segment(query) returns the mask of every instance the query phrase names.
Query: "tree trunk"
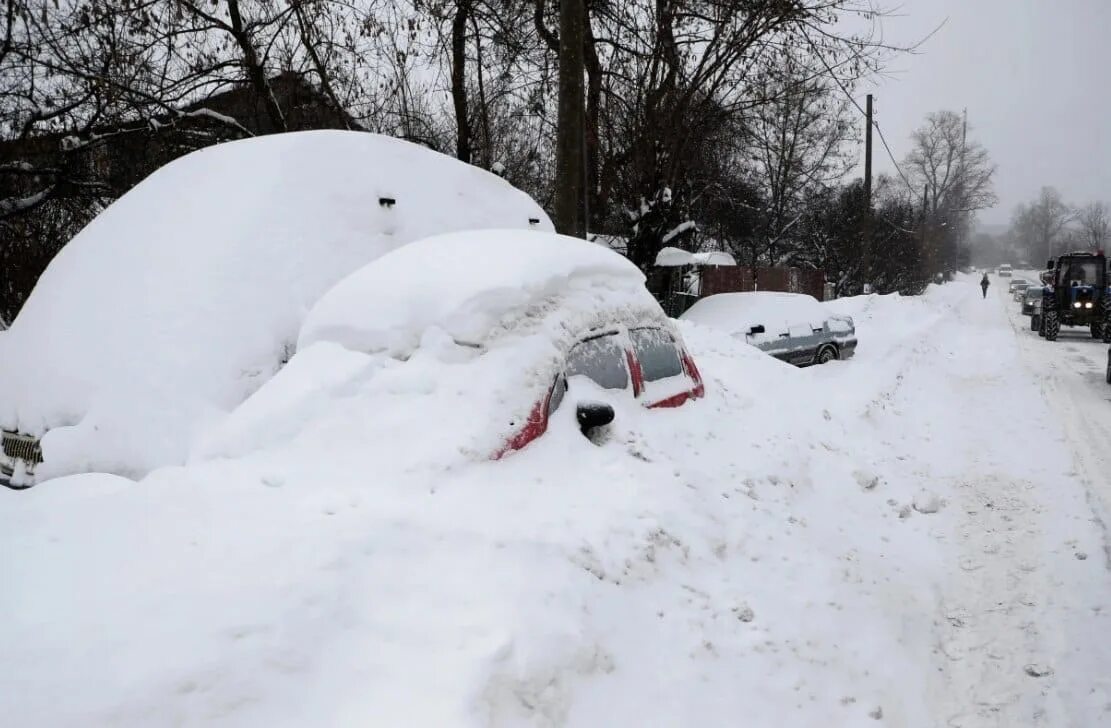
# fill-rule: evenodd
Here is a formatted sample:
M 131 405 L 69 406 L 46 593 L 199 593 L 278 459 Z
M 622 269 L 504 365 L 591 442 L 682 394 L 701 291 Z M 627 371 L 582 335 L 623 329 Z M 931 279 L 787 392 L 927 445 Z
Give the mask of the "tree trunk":
M 239 6 L 239 0 L 227 0 L 231 23 L 232 33 L 243 54 L 244 64 L 249 81 L 263 103 L 269 118 L 276 131 L 283 132 L 288 130 L 284 117 L 273 93 L 252 41 L 243 24 Z
M 584 198 L 587 202 L 587 208 L 584 212 L 584 223 L 587 229 L 593 227 L 593 221 L 601 218 L 604 208 L 599 189 L 600 144 L 599 119 L 602 88 L 602 71 L 588 14 L 584 14 L 584 37 L 585 65 L 587 73 L 586 114 L 586 129 L 585 133 L 586 157 L 585 184 L 587 189 Z
M 561 233 L 581 237 L 585 235 L 585 222 L 580 214 L 584 189 L 584 85 L 583 81 L 584 61 L 584 24 L 585 8 L 583 0 L 562 0 L 560 8 L 559 93 L 557 127 L 556 172 L 554 211 L 556 228 Z
M 452 61 L 451 78 L 452 96 L 456 120 L 457 142 L 457 158 L 467 163 L 471 163 L 471 132 L 469 119 L 465 72 L 466 56 L 466 36 L 467 24 L 472 8 L 472 0 L 457 0 L 455 14 L 452 25 Z

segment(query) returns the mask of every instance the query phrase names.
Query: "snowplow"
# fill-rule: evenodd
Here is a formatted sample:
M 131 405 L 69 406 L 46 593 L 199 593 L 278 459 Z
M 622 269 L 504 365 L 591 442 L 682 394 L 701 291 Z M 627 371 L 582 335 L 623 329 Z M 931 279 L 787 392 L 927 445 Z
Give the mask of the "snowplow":
M 1093 338 L 1100 338 L 1106 343 L 1111 343 L 1111 291 L 1109 287 L 1107 263 L 1103 252 L 1079 251 L 1064 254 L 1047 263 L 1047 270 L 1043 277 L 1045 284 L 1043 291 L 1042 309 L 1037 322 L 1039 335 L 1050 341 L 1057 340 L 1061 326 L 1088 327 Z

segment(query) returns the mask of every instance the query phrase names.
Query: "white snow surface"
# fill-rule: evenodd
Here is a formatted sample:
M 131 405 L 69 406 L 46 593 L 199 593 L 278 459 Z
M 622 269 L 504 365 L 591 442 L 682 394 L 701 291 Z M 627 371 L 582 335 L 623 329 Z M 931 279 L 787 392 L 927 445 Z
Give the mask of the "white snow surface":
M 548 233 L 507 230 L 479 230 L 430 237 L 394 251 L 347 277 L 324 295 L 308 315 L 300 332 L 299 349 L 321 340 L 333 341 L 353 350 L 404 357 L 416 349 L 425 333 L 434 326 L 464 344 L 485 345 L 492 335 L 525 332 L 539 319 L 556 316 L 571 335 L 582 334 L 601 309 L 624 308 L 663 314 L 644 286 L 644 275 L 628 259 L 604 247 L 576 238 Z
M 657 255 L 654 265 L 662 267 L 678 267 L 692 265 L 730 266 L 737 266 L 736 260 L 730 253 L 722 251 L 708 251 L 695 253 L 669 246 L 661 249 Z
M 833 313 L 814 297 L 804 294 L 777 292 L 740 292 L 718 294 L 702 298 L 680 317 L 704 326 L 715 328 L 744 339 L 752 326 L 763 325 L 766 332 L 748 337 L 753 342 L 774 341 L 783 334 L 787 334 L 792 326 L 808 324 L 813 328 L 822 328 Z
M 982 301 L 975 279 L 962 279 L 916 298 L 870 296 L 833 302 L 832 309 L 855 318 L 861 341 L 855 359 L 803 370 L 784 364 L 712 328 L 681 320 L 678 325 L 706 380 L 707 397 L 672 410 L 650 410 L 617 395 L 610 435 L 594 445 L 578 434 L 571 407 L 557 409 L 549 433 L 500 462 L 475 457 L 465 446 L 471 433 L 489 430 L 502 405 L 488 400 L 528 339 L 470 355 L 433 328 L 405 361 L 316 340 L 236 412 L 268 426 L 237 442 L 230 456 L 156 471 L 137 483 L 106 475 L 74 476 L 19 493 L 0 491 L 0 651 L 8 665 L 0 712 L 11 725 L 105 724 L 547 726 L 1093 726 L 1106 724 L 1111 692 L 1107 605 L 1111 599 L 1104 471 L 1111 421 L 1094 397 L 1084 420 L 1092 445 L 1063 428 L 1054 400 L 1078 401 L 1100 374 L 1064 368 L 1076 353 L 1038 354 L 1048 343 L 1012 325 L 1006 293 Z M 1081 338 L 1064 346 L 1106 349 Z
M 54 258 L 0 345 L 0 426 L 44 436 L 39 480 L 72 472 L 103 471 L 137 476 L 157 466 L 184 462 L 194 439 L 265 382 L 291 353 L 304 315 L 336 281 L 384 253 L 419 238 L 452 230 L 499 227 L 553 229 L 548 218 L 532 199 L 493 174 L 401 140 L 366 133 L 327 131 L 275 135 L 223 144 L 192 153 L 161 168 L 99 215 Z M 379 204 L 380 197 L 396 200 L 392 207 Z

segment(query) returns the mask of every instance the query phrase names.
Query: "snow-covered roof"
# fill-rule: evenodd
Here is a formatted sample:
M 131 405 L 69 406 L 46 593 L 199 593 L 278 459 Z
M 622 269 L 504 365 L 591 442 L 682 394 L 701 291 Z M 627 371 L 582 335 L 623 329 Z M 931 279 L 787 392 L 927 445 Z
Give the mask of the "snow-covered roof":
M 577 334 L 601 313 L 662 316 L 658 305 L 644 286 L 644 276 L 630 260 L 601 246 L 574 237 L 527 231 L 487 230 L 450 233 L 421 240 L 384 256 L 347 277 L 323 296 L 307 317 L 298 341 L 299 350 L 324 339 L 357 351 L 382 352 L 403 357 L 414 351 L 430 328 L 440 329 L 459 342 L 482 345 L 500 332 L 529 330 L 542 319 L 555 318 L 571 335 Z
M 704 266 L 737 266 L 736 262 L 731 254 L 721 251 L 709 251 L 693 253 L 674 247 L 663 247 L 657 255 L 655 265 L 659 267 L 674 267 L 699 265 Z
M 0 345 L 0 426 L 37 434 L 52 429 L 43 441 L 45 474 L 87 469 L 132 473 L 184 459 L 196 428 L 236 405 L 271 375 L 291 352 L 304 315 L 334 283 L 371 260 L 415 239 L 452 230 L 499 227 L 553 229 L 549 219 L 532 199 L 496 175 L 402 140 L 360 132 L 323 131 L 275 135 L 217 145 L 185 156 L 160 169 L 106 209 L 58 253 Z
M 821 302 L 809 295 L 783 292 L 742 292 L 712 295 L 699 300 L 680 317 L 701 325 L 719 329 L 733 335 L 745 335 L 753 326 L 762 325 L 766 330 L 761 338 L 771 339 L 787 332 L 791 326 L 809 324 L 819 329 L 832 314 Z

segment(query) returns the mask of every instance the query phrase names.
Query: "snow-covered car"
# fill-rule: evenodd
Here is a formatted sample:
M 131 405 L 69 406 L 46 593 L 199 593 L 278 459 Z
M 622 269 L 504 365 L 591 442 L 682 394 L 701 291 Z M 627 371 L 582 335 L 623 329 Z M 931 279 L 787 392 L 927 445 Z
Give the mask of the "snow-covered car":
M 1026 288 L 1031 284 L 1027 279 L 1014 277 L 1008 284 L 1008 293 L 1014 294 Z
M 22 310 L 0 342 L 0 428 L 4 429 L 0 481 L 14 488 L 70 473 L 105 472 L 137 477 L 157 467 L 186 462 L 197 437 L 260 387 L 291 356 L 304 315 L 335 283 L 372 260 L 411 241 L 444 232 L 481 228 L 554 229 L 539 204 L 498 176 L 415 144 L 370 133 L 327 131 L 274 135 L 217 145 L 182 157 L 163 167 L 108 207 L 62 249 L 45 271 Z
M 997 270 L 997 274 L 1001 277 L 1008 277 L 1012 276 L 1013 270 L 1012 266 L 1009 264 L 1004 264 L 999 266 Z
M 680 317 L 685 320 L 722 330 L 784 361 L 800 366 L 807 366 L 852 357 L 857 345 L 855 325 L 851 317 L 832 314 L 821 302 L 806 294 L 775 292 L 744 292 L 712 295 L 698 301 Z
M 547 431 L 553 413 L 571 411 L 584 433 L 608 424 L 620 407 L 635 404 L 650 408 L 676 407 L 704 395 L 702 378 L 677 329 L 645 287 L 643 274 L 628 259 L 604 247 L 575 238 L 529 231 L 485 230 L 432 236 L 391 252 L 336 284 L 308 314 L 290 363 L 200 442 L 200 457 L 238 457 L 275 444 L 275 432 L 300 427 L 329 400 L 353 389 L 352 381 L 362 379 L 385 392 L 381 400 L 365 394 L 368 406 L 387 418 L 402 416 L 391 410 L 401 407 L 417 441 L 434 423 L 437 439 L 482 458 L 497 458 L 524 447 Z

